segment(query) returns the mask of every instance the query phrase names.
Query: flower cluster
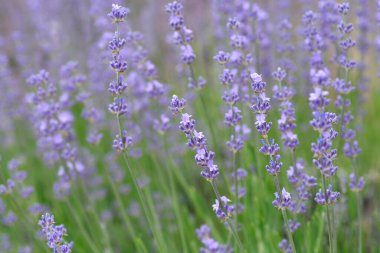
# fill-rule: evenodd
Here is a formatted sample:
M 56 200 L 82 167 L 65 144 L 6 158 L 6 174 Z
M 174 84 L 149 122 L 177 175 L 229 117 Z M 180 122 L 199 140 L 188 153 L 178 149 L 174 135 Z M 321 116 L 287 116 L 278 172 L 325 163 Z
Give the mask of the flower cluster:
M 280 149 L 278 144 L 272 139 L 269 141 L 268 137 L 268 133 L 272 126 L 272 122 L 267 122 L 266 120 L 267 114 L 271 108 L 270 98 L 266 96 L 265 91 L 266 83 L 263 81 L 261 76 L 256 73 L 251 74 L 252 84 L 252 89 L 254 93 L 253 104 L 251 107 L 252 111 L 254 111 L 256 115 L 256 119 L 255 124 L 257 131 L 261 134 L 263 138 L 261 141 L 262 145 L 260 149 L 260 152 L 270 157 L 269 165 L 266 165 L 266 169 L 269 174 L 273 176 L 277 176 L 280 172 L 282 165 L 280 161 L 280 155 L 278 154 Z
M 345 22 L 345 17 L 348 13 L 350 6 L 348 3 L 343 3 L 336 6 L 341 16 L 340 22 L 337 27 L 340 34 L 341 39 L 339 44 L 341 51 L 338 62 L 345 72 L 345 78 L 343 79 L 338 78 L 333 82 L 333 86 L 338 95 L 335 102 L 335 106 L 341 111 L 339 118 L 341 130 L 340 137 L 344 140 L 343 151 L 344 156 L 351 158 L 354 166 L 355 166 L 355 160 L 361 151 L 357 140 L 355 140 L 356 134 L 356 130 L 349 127 L 354 118 L 350 110 L 351 101 L 347 97 L 355 88 L 348 79 L 349 71 L 357 64 L 348 58 L 348 51 L 356 45 L 355 41 L 351 38 L 351 34 L 354 28 L 353 24 Z M 350 176 L 351 183 L 349 185 L 352 190 L 356 191 L 361 190 L 364 186 L 364 181 L 363 177 L 359 178 L 360 183 L 358 188 L 356 181 L 356 168 L 354 167 L 354 170 Z
M 190 114 L 184 113 L 181 115 L 181 119 L 179 127 L 181 131 L 185 134 L 188 140 L 187 144 L 189 148 L 196 150 L 195 160 L 197 164 L 203 168 L 201 175 L 209 181 L 213 181 L 219 174 L 219 170 L 218 165 L 214 164 L 214 160 L 215 152 L 208 150 L 206 144 L 207 140 L 202 132 L 198 132 L 195 127 L 195 121 Z M 174 96 L 171 104 L 176 98 Z
M 281 42 L 276 45 L 276 51 L 280 54 L 279 59 L 278 65 L 288 73 L 286 77 L 289 82 L 293 82 L 295 78 L 294 73 L 296 70 L 296 66 L 292 58 L 295 51 L 295 47 L 292 41 L 292 23 L 287 19 L 283 19 L 277 26 L 278 33 L 276 34 Z
M 79 168 L 84 167 L 77 158 L 77 150 L 74 141 L 75 141 L 73 127 L 73 122 L 74 118 L 70 110 L 69 106 L 71 102 L 66 92 L 62 91 L 55 84 L 49 81 L 49 75 L 47 71 L 41 70 L 40 72 L 29 77 L 27 81 L 34 90 L 27 98 L 34 108 L 33 113 L 34 123 L 38 138 L 38 145 L 41 151 L 44 155 L 45 161 L 50 165 L 58 163 L 60 166 L 58 173 L 59 178 L 54 187 L 55 192 L 57 197 L 61 197 L 70 193 L 70 179 L 82 172 Z
M 202 225 L 200 228 L 196 229 L 196 232 L 199 240 L 202 242 L 203 246 L 200 250 L 200 253 L 208 253 L 212 252 L 223 253 L 232 253 L 232 249 L 230 247 L 221 244 L 213 238 L 211 236 L 211 229 L 210 227 L 206 225 Z
M 311 149 L 314 155 L 313 163 L 319 170 L 324 178 L 332 177 L 337 172 L 337 167 L 333 163 L 337 156 L 337 150 L 333 148 L 333 140 L 337 137 L 337 133 L 333 128 L 333 124 L 337 122 L 337 117 L 334 113 L 326 112 L 327 107 L 330 103 L 327 89 L 331 84 L 330 73 L 326 67 L 325 67 L 322 55 L 323 51 L 326 50 L 326 44 L 318 30 L 314 21 L 317 17 L 313 12 L 309 11 L 304 14 L 305 32 L 305 45 L 307 49 L 311 54 L 309 78 L 313 86 L 313 90 L 309 96 L 309 105 L 313 112 L 313 117 L 310 123 L 313 129 L 319 133 L 319 136 L 317 142 L 311 144 Z
M 184 133 L 188 140 L 187 142 L 187 146 L 192 149 L 196 151 L 194 158 L 198 166 L 202 167 L 201 176 L 203 177 L 212 184 L 214 189 L 214 181 L 219 175 L 219 168 L 214 162 L 215 153 L 207 148 L 207 140 L 202 132 L 198 132 L 196 129 L 195 121 L 190 114 L 183 112 L 186 102 L 183 98 L 179 99 L 176 95 L 173 95 L 169 108 L 175 116 L 176 115 L 181 114 L 181 120 L 179 125 L 179 129 Z M 234 211 L 234 206 L 227 204 L 231 201 L 225 196 L 219 197 L 217 194 L 217 198 L 213 206 L 213 210 L 214 210 L 218 218 L 224 221 L 228 220 L 232 215 Z
M 278 175 L 279 175 L 282 165 L 281 158 L 279 153 L 280 149 L 278 144 L 272 139 L 269 142 L 268 133 L 272 126 L 272 122 L 266 122 L 267 115 L 271 108 L 270 99 L 265 92 L 266 84 L 258 73 L 254 73 L 250 75 L 252 82 L 252 89 L 254 93 L 252 109 L 256 115 L 255 125 L 257 130 L 262 136 L 260 152 L 265 155 L 269 156 L 270 160 L 268 165 L 266 167 L 267 172 L 274 177 L 276 187 L 275 198 L 272 203 L 274 207 L 282 211 L 285 225 L 287 228 L 287 239 L 291 241 L 289 249 L 294 251 L 294 245 L 291 232 L 289 228 L 289 222 L 286 217 L 286 209 L 294 210 L 295 202 L 292 201 L 291 195 L 284 187 L 281 189 Z M 273 75 L 278 79 L 282 81 L 286 74 L 281 69 Z
M 220 199 L 216 199 L 215 202 L 212 206 L 215 213 L 220 220 L 225 221 L 229 219 L 233 214 L 235 210 L 233 205 L 227 204 L 232 201 L 225 197 L 225 196 L 221 196 Z
M 291 201 L 291 197 L 290 193 L 289 193 L 283 188 L 281 192 L 281 197 L 278 192 L 275 192 L 275 199 L 272 203 L 276 208 L 281 209 L 289 209 L 290 206 L 292 202 Z
M 235 153 L 241 150 L 250 133 L 250 129 L 245 125 L 241 125 L 242 117 L 241 112 L 237 105 L 240 100 L 237 76 L 236 75 L 240 73 L 237 68 L 232 65 L 233 68 L 231 69 L 226 66 L 229 63 L 230 55 L 229 53 L 223 51 L 219 51 L 217 55 L 213 59 L 221 65 L 221 66 L 225 67 L 219 77 L 220 81 L 225 88 L 222 98 L 227 105 L 229 109 L 225 113 L 225 118 L 224 122 L 227 126 L 232 128 L 232 133 L 228 142 L 227 140 L 227 145 L 231 152 Z
M 188 86 L 191 88 L 202 88 L 206 83 L 205 79 L 200 75 L 196 81 L 194 71 L 192 65 L 196 57 L 193 48 L 190 44 L 194 37 L 192 30 L 186 27 L 184 19 L 182 12 L 183 6 L 180 2 L 176 1 L 172 2 L 167 4 L 165 7 L 166 12 L 170 15 L 169 19 L 169 23 L 173 30 L 173 42 L 179 46 L 181 52 L 180 55 L 182 63 L 188 66 L 189 70 L 188 81 Z
M 294 89 L 292 87 L 286 86 L 282 84 L 283 81 L 286 76 L 286 72 L 282 68 L 278 68 L 273 74 L 273 78 L 277 80 L 279 85 L 273 86 L 274 98 L 280 102 L 280 106 L 279 110 L 281 115 L 278 121 L 278 125 L 280 132 L 281 130 L 281 135 L 284 146 L 294 151 L 299 145 L 299 141 L 297 136 L 294 132 L 295 127 L 296 129 L 295 109 L 293 104 L 291 100 L 295 93 Z
M 307 175 L 304 171 L 304 167 L 305 167 L 303 159 L 298 159 L 294 166 L 290 166 L 287 172 L 288 181 L 292 184 L 295 189 L 297 193 L 298 200 L 291 205 L 290 210 L 295 213 L 306 213 L 306 201 L 312 196 L 309 190 L 317 185 L 317 181 L 315 177 Z
M 320 190 L 319 188 L 319 192 L 316 193 L 316 195 L 314 199 L 318 204 L 323 205 L 329 205 L 335 203 L 339 198 L 340 197 L 340 193 L 338 192 L 334 192 L 331 185 L 329 185 L 325 192 L 322 192 L 321 188 Z
M 56 85 L 49 81 L 49 75 L 47 71 L 41 70 L 40 72 L 29 77 L 27 81 L 30 84 L 34 91 L 27 99 L 34 106 L 35 128 L 38 132 L 39 140 L 39 147 L 43 150 L 46 161 L 52 163 L 58 161 L 60 157 L 67 159 L 75 159 L 75 154 L 73 147 L 69 144 L 73 136 L 72 126 L 73 118 L 71 112 L 63 109 L 64 105 L 60 101 L 64 101 L 59 95 Z M 66 154 L 73 154 L 74 156 L 63 156 Z
M 115 115 L 118 121 L 119 128 L 119 132 L 116 136 L 113 142 L 113 148 L 118 152 L 124 152 L 133 145 L 133 138 L 130 136 L 128 136 L 126 130 L 122 129 L 121 116 L 125 116 L 128 112 L 128 108 L 127 104 L 125 100 L 122 96 L 128 85 L 123 81 L 122 74 L 127 68 L 127 63 L 124 56 L 122 55 L 122 51 L 126 44 L 126 39 L 120 37 L 119 24 L 125 21 L 125 19 L 129 11 L 127 8 L 114 4 L 113 3 L 111 12 L 108 15 L 113 21 L 116 25 L 116 29 L 115 33 L 113 37 L 109 43 L 109 48 L 112 53 L 112 60 L 110 61 L 110 65 L 111 69 L 115 72 L 116 79 L 110 82 L 108 90 L 114 98 L 113 103 L 109 104 L 108 109 L 111 113 Z
M 48 247 L 54 250 L 55 253 L 68 253 L 72 252 L 73 244 L 73 242 L 66 242 L 64 238 L 67 234 L 67 231 L 64 225 L 55 225 L 55 223 L 54 216 L 49 213 L 45 213 L 47 214 L 42 215 L 40 220 L 39 220 L 38 224 L 41 228 L 41 234 L 46 238 Z

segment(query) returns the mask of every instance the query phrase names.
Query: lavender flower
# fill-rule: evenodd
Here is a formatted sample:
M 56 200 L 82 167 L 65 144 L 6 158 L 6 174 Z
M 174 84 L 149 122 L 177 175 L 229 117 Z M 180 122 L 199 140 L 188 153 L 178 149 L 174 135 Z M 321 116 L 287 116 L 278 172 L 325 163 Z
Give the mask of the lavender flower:
M 284 221 L 287 231 L 287 236 L 291 246 L 291 250 L 295 252 L 295 248 L 285 209 L 290 209 L 291 205 L 292 205 L 291 196 L 284 188 L 281 188 L 278 175 L 282 166 L 280 160 L 280 156 L 278 153 L 280 149 L 273 139 L 269 142 L 268 136 L 272 123 L 266 121 L 267 114 L 271 108 L 270 99 L 266 96 L 265 91 L 266 84 L 260 75 L 256 73 L 251 74 L 252 85 L 252 89 L 254 93 L 253 104 L 251 108 L 256 114 L 256 119 L 255 123 L 257 131 L 262 135 L 263 139 L 261 142 L 260 152 L 270 157 L 269 165 L 266 166 L 267 172 L 274 177 L 276 189 L 275 195 L 275 199 L 272 203 L 275 207 L 282 211 Z M 284 77 L 283 73 L 279 73 L 275 74 L 280 78 Z
M 112 7 L 112 11 L 107 15 L 112 19 L 114 23 L 120 23 L 125 21 L 125 19 L 129 12 L 129 9 L 126 8 L 118 5 L 117 4 L 113 4 Z
M 41 228 L 41 234 L 46 238 L 48 247 L 54 250 L 54 252 L 61 253 L 68 253 L 72 252 L 73 244 L 73 242 L 66 242 L 64 238 L 67 234 L 67 231 L 64 225 L 55 225 L 55 223 L 54 216 L 48 213 L 47 213 L 43 215 L 42 215 L 40 220 L 39 220 L 38 224 Z
M 176 95 L 173 95 L 172 100 L 169 107 L 172 111 L 177 112 L 181 111 L 181 120 L 179 125 L 179 129 L 184 133 L 188 140 L 187 144 L 189 148 L 194 149 L 196 152 L 194 159 L 198 166 L 202 167 L 201 176 L 211 183 L 217 197 L 213 206 L 213 210 L 214 210 L 218 218 L 223 221 L 227 221 L 232 215 L 234 211 L 233 205 L 227 204 L 231 201 L 225 196 L 219 197 L 219 194 L 217 194 L 215 183 L 215 179 L 219 176 L 219 168 L 214 162 L 215 153 L 207 148 L 207 140 L 202 132 L 198 132 L 196 129 L 195 121 L 190 114 L 182 112 L 184 104 L 187 102 L 183 99 L 179 99 Z M 181 101 L 181 108 L 179 111 L 179 101 Z
M 211 237 L 211 229 L 210 227 L 206 225 L 202 225 L 200 228 L 196 229 L 196 232 L 199 240 L 202 242 L 203 246 L 200 250 L 201 253 L 217 252 L 220 253 L 232 253 L 232 249 L 230 247 L 221 244 Z
M 288 209 L 291 203 L 291 197 L 290 193 L 289 193 L 283 188 L 281 192 L 281 197 L 276 191 L 275 194 L 275 199 L 272 203 L 276 208 L 281 209 Z
M 350 182 L 349 186 L 352 191 L 357 192 L 361 191 L 364 188 L 365 182 L 363 177 L 360 177 L 358 180 L 354 173 L 351 173 L 350 176 Z
M 330 205 L 336 202 L 340 196 L 340 193 L 338 192 L 334 192 L 331 185 L 330 184 L 326 190 L 326 193 L 323 193 L 321 189 L 318 190 L 320 191 L 316 194 L 315 199 L 316 202 L 321 205 Z
M 203 77 L 199 76 L 197 81 L 196 79 L 194 70 L 192 65 L 196 57 L 193 48 L 190 43 L 193 39 L 193 34 L 192 30 L 186 27 L 184 19 L 182 12 L 183 6 L 180 2 L 176 1 L 167 4 L 165 7 L 166 12 L 170 15 L 169 19 L 169 23 L 173 30 L 173 41 L 179 45 L 181 59 L 182 63 L 186 65 L 188 69 L 188 84 L 189 88 L 202 88 L 206 83 Z
M 291 100 L 295 93 L 293 89 L 287 86 L 283 86 L 282 82 L 286 76 L 286 72 L 282 69 L 278 67 L 277 71 L 273 72 L 273 77 L 278 81 L 278 85 L 273 86 L 274 98 L 280 101 L 280 108 L 279 110 L 281 115 L 278 121 L 278 126 L 281 132 L 281 135 L 284 146 L 294 151 L 299 145 L 299 141 L 297 135 L 293 132 L 296 127 L 295 118 L 295 109 Z
M 232 215 L 234 212 L 234 208 L 233 206 L 228 204 L 230 202 L 231 202 L 229 199 L 224 196 L 223 195 L 220 199 L 220 201 L 217 199 L 215 200 L 215 204 L 212 206 L 215 213 L 220 220 L 225 221 L 229 219 Z

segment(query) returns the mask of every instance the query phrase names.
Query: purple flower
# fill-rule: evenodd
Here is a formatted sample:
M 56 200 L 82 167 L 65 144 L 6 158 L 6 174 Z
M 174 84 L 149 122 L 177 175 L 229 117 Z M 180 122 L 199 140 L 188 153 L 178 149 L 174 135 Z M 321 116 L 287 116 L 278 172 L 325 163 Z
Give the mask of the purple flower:
M 186 134 L 190 134 L 194 129 L 195 124 L 195 120 L 191 118 L 192 116 L 186 113 L 182 114 L 179 129 Z
M 220 51 L 219 51 L 217 55 L 214 56 L 214 60 L 218 62 L 220 65 L 224 65 L 227 64 L 230 58 L 230 54 L 228 52 Z
M 261 75 L 257 74 L 258 73 L 254 73 L 250 75 L 250 77 L 252 81 L 251 85 L 252 87 L 253 92 L 257 93 L 261 93 L 265 92 L 266 83 L 264 82 L 263 81 Z
M 174 2 L 169 3 L 165 6 L 165 10 L 172 15 L 178 15 L 183 8 L 183 6 L 180 2 L 176 1 L 172 1 Z
M 293 253 L 293 252 L 292 248 L 287 239 L 283 239 L 279 244 L 278 246 L 280 250 L 281 250 L 285 253 Z
M 290 220 L 288 221 L 291 232 L 293 233 L 302 225 L 296 220 Z
M 266 169 L 269 174 L 273 176 L 275 176 L 279 174 L 282 166 L 282 162 L 280 162 L 280 155 L 276 155 L 274 160 L 271 157 L 269 164 L 270 165 L 266 165 Z
M 173 95 L 172 99 L 169 106 L 170 111 L 174 114 L 176 114 L 181 113 L 184 108 L 186 103 L 185 99 L 181 98 L 180 100 L 176 95 Z
M 279 81 L 280 82 L 284 81 L 283 80 L 286 76 L 286 74 L 285 70 L 284 70 L 279 67 L 276 71 L 272 73 L 273 78 Z
M 274 139 L 271 139 L 270 143 L 265 143 L 265 141 L 263 140 L 261 140 L 262 146 L 259 151 L 265 155 L 272 156 L 276 155 L 279 151 L 280 149 L 278 144 L 274 142 Z
M 128 112 L 127 107 L 127 105 L 125 103 L 123 98 L 115 98 L 113 103 L 109 105 L 108 110 L 112 113 L 116 115 L 118 117 L 123 115 L 127 113 Z
M 190 47 L 192 46 L 188 44 L 186 45 L 181 46 L 181 58 L 183 62 L 183 63 L 187 64 L 191 64 L 195 59 L 195 55 L 192 47 Z
M 116 151 L 120 152 L 120 153 L 125 151 L 133 145 L 133 139 L 132 137 L 127 135 L 127 131 L 125 129 L 122 134 L 122 136 L 120 136 L 117 134 L 113 142 L 113 147 Z
M 225 121 L 224 121 L 227 126 L 235 126 L 239 123 L 240 123 L 242 119 L 242 115 L 241 117 L 240 112 L 241 112 L 237 107 L 233 106 L 229 111 L 225 113 Z
M 120 23 L 125 21 L 125 19 L 129 12 L 129 9 L 118 5 L 116 4 L 112 4 L 112 8 L 111 12 L 107 15 L 111 18 L 112 18 L 114 23 Z
M 365 182 L 363 177 L 360 177 L 358 180 L 354 173 L 351 173 L 350 176 L 350 182 L 349 186 L 352 191 L 357 192 L 361 191 L 364 187 L 365 186 Z
M 116 97 L 121 95 L 128 86 L 126 82 L 123 82 L 123 77 L 122 79 L 121 75 L 117 81 L 115 80 L 110 83 L 109 86 L 108 90 L 112 95 Z
M 211 252 L 220 253 L 232 253 L 232 249 L 226 246 L 221 244 L 211 237 L 211 229 L 210 227 L 206 225 L 202 225 L 200 228 L 196 229 L 197 236 L 200 241 L 202 242 L 203 246 L 200 250 L 201 253 L 207 253 Z
M 273 193 L 275 194 L 275 199 L 272 203 L 276 208 L 281 209 L 287 209 L 290 207 L 291 201 L 291 197 L 290 193 L 289 193 L 283 188 L 281 193 L 281 197 L 277 192 Z
M 350 8 L 350 7 L 349 3 L 341 3 L 343 4 L 338 4 L 337 7 L 337 9 L 340 14 L 347 15 Z
M 123 59 L 121 55 L 115 55 L 110 63 L 111 68 L 116 72 L 120 73 L 124 72 L 127 68 L 127 62 L 123 60 Z
M 323 194 L 321 189 L 320 188 L 318 193 L 317 191 L 315 198 L 314 199 L 318 204 L 323 205 L 328 205 L 332 204 L 336 202 L 340 196 L 340 193 L 338 192 L 333 192 L 331 184 L 330 186 L 329 184 L 328 189 L 326 189 L 326 196 L 324 193 Z
M 109 43 L 108 48 L 113 52 L 111 53 L 118 54 L 120 52 L 125 45 L 126 44 L 126 40 L 118 36 L 114 36 L 110 42 Z
M 227 197 L 223 196 L 219 199 L 221 200 L 216 199 L 214 204 L 212 206 L 215 213 L 220 220 L 225 221 L 231 217 L 234 211 L 234 206 L 228 203 L 231 202 Z
M 43 215 L 42 215 L 40 220 L 39 220 L 38 224 L 41 228 L 41 232 L 43 236 L 47 239 L 47 243 L 48 247 L 54 250 L 54 252 L 66 253 L 70 253 L 72 249 L 73 245 L 73 243 L 72 242 L 68 243 L 64 240 L 64 236 L 66 236 L 67 232 L 66 228 L 62 225 L 55 225 L 54 216 L 48 213 L 47 213 Z

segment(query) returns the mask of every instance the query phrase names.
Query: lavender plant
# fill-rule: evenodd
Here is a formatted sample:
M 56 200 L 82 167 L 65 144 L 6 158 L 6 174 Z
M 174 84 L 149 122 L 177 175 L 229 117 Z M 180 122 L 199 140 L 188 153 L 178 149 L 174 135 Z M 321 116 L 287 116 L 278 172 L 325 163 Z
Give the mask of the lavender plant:
M 281 242 L 280 248 L 285 248 L 287 251 L 296 252 L 296 250 L 288 220 L 286 210 L 290 208 L 291 204 L 291 195 L 283 188 L 281 186 L 278 175 L 283 164 L 280 160 L 281 156 L 278 154 L 280 149 L 278 144 L 274 142 L 274 139 L 269 140 L 268 133 L 272 126 L 272 122 L 266 122 L 267 114 L 271 108 L 270 99 L 265 92 L 266 84 L 260 75 L 256 73 L 251 74 L 252 84 L 252 89 L 254 93 L 254 101 L 251 107 L 252 111 L 256 114 L 255 126 L 258 132 L 262 137 L 260 151 L 261 153 L 270 157 L 269 163 L 266 167 L 267 172 L 274 177 L 274 183 L 276 188 L 275 199 L 272 203 L 277 209 L 281 210 L 286 230 L 288 242 Z M 285 246 L 281 244 L 288 244 Z
M 40 220 L 39 220 L 38 224 L 41 228 L 41 234 L 46 238 L 48 247 L 52 249 L 54 253 L 55 252 L 64 253 L 68 253 L 72 252 L 73 244 L 73 242 L 68 242 L 63 238 L 67 235 L 67 231 L 64 225 L 55 225 L 55 223 L 54 216 L 48 213 L 42 215 Z
M 107 1 L 13 0 L 2 3 L 0 10 L 0 149 L 0 253 L 58 252 L 143 252 L 223 253 L 254 252 L 379 252 L 379 172 L 379 132 L 378 67 L 380 8 L 379 1 L 360 0 L 348 2 L 332 0 L 272 1 L 225 0 L 209 1 L 130 1 L 126 9 L 120 0 L 113 4 Z M 53 215 L 61 221 L 56 225 Z

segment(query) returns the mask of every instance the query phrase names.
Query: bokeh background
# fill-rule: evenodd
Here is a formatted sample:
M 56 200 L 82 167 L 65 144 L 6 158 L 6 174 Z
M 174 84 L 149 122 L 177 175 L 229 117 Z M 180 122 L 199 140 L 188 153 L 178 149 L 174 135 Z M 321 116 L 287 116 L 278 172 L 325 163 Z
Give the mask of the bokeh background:
M 92 167 L 97 167 L 102 178 L 110 165 L 105 159 L 112 160 L 112 130 L 107 108 L 110 98 L 106 91 L 111 74 L 104 56 L 109 37 L 113 32 L 107 13 L 114 1 L 131 9 L 127 24 L 144 35 L 144 42 L 150 58 L 159 69 L 159 80 L 168 85 L 166 93 L 169 98 L 173 94 L 192 97 L 183 78 L 177 48 L 170 43 L 171 30 L 164 7 L 167 1 L 159 0 L 139 0 L 119 1 L 97 0 L 0 0 L 0 53 L 3 66 L 0 82 L 0 154 L 2 158 L 0 168 L 6 175 L 6 163 L 14 158 L 21 158 L 30 178 L 30 182 L 35 188 L 34 200 L 42 203 L 56 214 L 57 219 L 68 227 L 70 238 L 75 242 L 76 252 L 91 252 L 72 218 L 72 210 L 54 198 L 52 183 L 56 178 L 56 169 L 47 167 L 37 150 L 30 109 L 24 99 L 29 90 L 25 80 L 30 75 L 44 68 L 50 72 L 51 79 L 59 80 L 60 67 L 69 61 L 78 61 L 80 72 L 87 76 L 85 88 L 96 98 L 94 105 L 99 111 L 100 117 L 96 124 L 103 134 L 105 139 L 95 148 L 86 142 L 86 134 L 90 127 L 81 117 L 82 105 L 76 105 L 71 109 L 76 118 L 74 127 L 78 143 Z M 358 159 L 361 174 L 365 177 L 367 184 L 363 193 L 363 224 L 364 252 L 380 252 L 379 184 L 380 180 L 380 98 L 379 74 L 380 66 L 380 26 L 377 22 L 376 0 L 361 1 L 351 1 L 349 19 L 355 26 L 354 36 L 359 45 L 365 46 L 365 51 L 355 50 L 351 56 L 365 67 L 363 71 L 354 70 L 350 77 L 351 81 L 356 83 L 357 88 L 352 96 L 359 141 L 362 151 Z M 225 46 L 225 34 L 219 29 L 226 20 L 215 15 L 217 3 L 223 2 L 227 8 L 233 1 L 203 0 L 185 0 L 184 14 L 187 26 L 193 29 L 195 38 L 192 44 L 197 55 L 195 70 L 207 78 L 207 86 L 202 92 L 221 139 L 217 140 L 219 152 L 217 156 L 221 169 L 229 173 L 229 157 L 223 146 L 228 137 L 228 129 L 223 129 L 223 114 L 220 85 L 218 81 L 219 71 L 212 57 Z M 294 85 L 297 90 L 296 102 L 297 129 L 301 142 L 299 154 L 307 161 L 309 171 L 317 170 L 311 164 L 310 142 L 316 139 L 316 133 L 308 126 L 311 115 L 307 100 L 311 87 L 303 77 L 305 70 L 302 59 L 305 53 L 300 46 L 302 39 L 300 32 L 302 16 L 307 9 L 318 10 L 318 1 L 311 0 L 253 1 L 268 13 L 268 36 L 271 46 L 263 56 L 269 59 L 263 63 L 266 70 L 273 70 L 277 67 L 275 48 L 279 42 L 277 26 L 285 17 L 293 23 L 292 29 L 299 77 Z M 191 153 L 186 151 L 185 142 L 178 132 L 174 121 L 168 139 L 173 141 L 169 150 L 173 150 L 173 168 L 183 174 L 175 185 L 181 204 L 181 216 L 185 223 L 187 252 L 196 252 L 200 246 L 194 230 L 204 222 L 214 228 L 214 235 L 219 241 L 229 242 L 230 238 L 223 231 L 223 225 L 216 220 L 212 211 L 213 193 L 200 176 Z M 246 147 L 238 164 L 250 172 L 245 184 L 248 193 L 244 200 L 246 208 L 241 221 L 248 228 L 243 233 L 243 240 L 253 252 L 278 252 L 277 245 L 281 237 L 281 216 L 271 205 L 274 189 L 272 181 L 263 169 L 264 161 L 255 162 L 255 150 Z M 159 138 L 152 136 L 152 130 L 143 125 L 144 109 L 140 112 L 136 109 L 139 132 L 146 132 L 147 138 L 131 151 L 134 155 L 133 166 L 138 168 L 139 179 L 149 185 L 145 189 L 154 202 L 162 221 L 164 239 L 174 238 L 168 245 L 172 252 L 182 252 L 175 223 L 168 198 L 161 190 L 166 179 L 161 176 L 166 155 L 162 149 L 163 145 Z M 338 252 L 354 252 L 355 241 L 346 238 L 355 238 L 356 231 L 354 198 L 347 188 L 349 161 L 339 162 L 340 169 L 335 183 L 342 191 L 343 197 L 337 208 Z M 324 245 L 314 246 L 315 242 L 323 241 L 326 236 L 323 232 L 324 214 L 314 206 L 304 221 L 305 231 L 295 235 L 295 241 L 304 241 L 299 252 L 327 252 Z M 123 227 L 118 224 L 118 218 L 112 218 L 109 225 L 112 231 L 110 240 L 117 252 L 143 252 L 143 246 L 138 250 L 128 244 L 131 238 L 123 236 Z M 127 187 L 124 201 L 136 227 L 143 226 L 144 222 L 137 217 L 141 214 L 136 199 L 136 194 L 128 177 L 123 177 L 125 183 L 120 183 L 119 187 Z M 28 236 L 18 232 L 23 225 L 0 226 L 0 234 L 9 234 L 12 244 L 16 245 L 10 252 L 18 252 L 17 246 L 22 241 L 28 242 Z M 202 104 L 195 99 L 193 106 L 190 110 L 206 134 L 210 135 Z M 96 205 L 99 213 L 115 215 L 114 199 L 108 192 Z M 360 27 L 359 11 L 365 11 L 368 25 L 365 33 Z M 139 237 L 142 246 L 150 234 L 140 228 Z M 277 121 L 278 115 L 273 112 L 273 121 Z M 94 231 L 93 240 L 101 234 Z M 150 247 L 146 246 L 146 252 L 154 252 Z M 31 252 L 39 252 L 39 245 Z M 285 163 L 290 164 L 290 158 L 285 158 Z M 270 74 L 262 73 L 269 80 Z M 274 133 L 274 137 L 279 138 L 279 133 Z M 221 181 L 221 189 L 226 188 Z

